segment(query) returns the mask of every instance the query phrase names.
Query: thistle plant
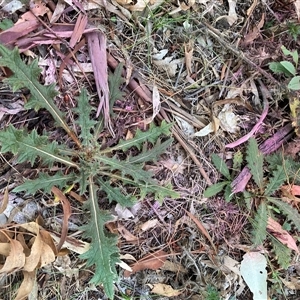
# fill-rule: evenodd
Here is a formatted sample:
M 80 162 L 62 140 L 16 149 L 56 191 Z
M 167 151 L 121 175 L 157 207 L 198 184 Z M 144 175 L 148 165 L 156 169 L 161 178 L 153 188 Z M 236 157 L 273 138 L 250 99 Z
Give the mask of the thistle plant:
M 296 183 L 299 182 L 298 172 L 300 168 L 299 164 L 289 158 L 274 154 L 265 157 L 259 149 L 256 140 L 252 137 L 247 145 L 246 158 L 247 165 L 253 178 L 253 189 L 243 192 L 243 195 L 237 195 L 236 198 L 239 202 L 242 198 L 245 200 L 249 210 L 254 211 L 253 218 L 251 222 L 253 226 L 252 235 L 253 246 L 256 247 L 262 244 L 269 236 L 279 264 L 284 268 L 289 265 L 291 250 L 281 243 L 274 237 L 268 233 L 268 217 L 275 218 L 277 213 L 286 218 L 287 222 L 291 222 L 300 231 L 300 215 L 298 211 L 288 203 L 283 201 L 278 195 L 278 191 L 283 184 L 292 180 Z M 223 160 L 216 155 L 212 155 L 212 159 L 219 172 L 225 177 L 225 180 L 208 187 L 204 194 L 207 197 L 211 197 L 219 193 L 224 190 L 224 196 L 227 201 L 232 200 L 231 189 L 232 177 L 228 168 Z M 238 151 L 234 157 L 234 166 L 241 165 L 242 161 L 242 157 Z
M 57 126 L 63 128 L 72 140 L 69 147 L 50 140 L 46 133 L 39 135 L 35 129 L 30 132 L 24 128 L 18 129 L 11 125 L 0 132 L 0 144 L 2 153 L 11 152 L 17 157 L 17 162 L 30 162 L 32 166 L 38 161 L 47 167 L 58 166 L 62 169 L 56 172 L 40 172 L 37 178 L 26 181 L 15 188 L 14 192 L 24 192 L 28 194 L 35 194 L 39 189 L 49 194 L 54 185 L 61 189 L 71 184 L 75 184 L 81 195 L 88 195 L 88 200 L 84 203 L 84 207 L 90 214 L 89 223 L 82 225 L 83 237 L 91 240 L 90 249 L 80 256 L 86 260 L 87 266 L 95 266 L 95 271 L 91 283 L 102 284 L 108 298 L 113 299 L 114 295 L 114 283 L 118 278 L 116 267 L 116 263 L 120 262 L 117 244 L 117 236 L 110 233 L 105 229 L 105 224 L 112 219 L 110 213 L 99 208 L 98 201 L 98 194 L 100 190 L 105 193 L 109 202 L 115 201 L 126 207 L 130 207 L 148 194 L 152 194 L 156 199 L 162 201 L 166 197 L 178 197 L 177 193 L 173 191 L 170 186 L 161 186 L 152 178 L 152 174 L 143 169 L 144 164 L 155 160 L 171 145 L 172 139 L 162 137 L 170 134 L 170 125 L 163 121 L 159 127 L 151 124 L 149 129 L 145 132 L 138 130 L 132 140 L 121 140 L 114 146 L 102 149 L 98 136 L 100 126 L 91 117 L 93 109 L 89 103 L 88 92 L 83 88 L 77 100 L 78 104 L 74 112 L 78 117 L 76 123 L 80 131 L 79 137 L 71 130 L 65 119 L 65 115 L 56 106 L 54 100 L 57 93 L 54 83 L 45 87 L 38 80 L 41 71 L 36 60 L 27 65 L 23 62 L 17 49 L 10 50 L 0 44 L 0 65 L 7 67 L 15 74 L 5 80 L 15 91 L 26 86 L 30 91 L 30 97 L 24 108 L 38 110 L 42 108 L 47 109 L 53 117 Z M 110 77 L 110 83 L 120 83 L 120 72 Z M 131 156 L 128 150 L 135 146 L 139 151 L 139 155 Z M 120 160 L 117 155 L 120 151 L 128 157 L 124 160 Z M 126 193 L 130 186 L 135 188 L 135 194 Z M 116 89 L 112 95 L 113 101 L 118 95 Z

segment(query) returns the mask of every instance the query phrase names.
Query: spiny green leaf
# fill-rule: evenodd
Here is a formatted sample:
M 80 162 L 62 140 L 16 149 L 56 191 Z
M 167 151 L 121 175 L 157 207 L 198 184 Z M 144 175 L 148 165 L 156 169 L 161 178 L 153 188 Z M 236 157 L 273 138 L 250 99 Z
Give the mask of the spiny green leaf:
M 121 140 L 118 145 L 115 146 L 111 148 L 108 148 L 102 151 L 102 153 L 105 153 L 120 149 L 124 151 L 126 151 L 130 148 L 134 146 L 138 148 L 140 150 L 145 141 L 151 142 L 153 145 L 161 135 L 169 135 L 170 133 L 170 129 L 172 125 L 167 123 L 163 120 L 160 126 L 157 126 L 152 123 L 150 124 L 150 128 L 146 131 L 144 132 L 139 129 L 137 131 L 134 138 L 130 140 L 124 141 L 126 140 Z
M 154 197 L 161 205 L 162 203 L 166 197 L 170 197 L 171 198 L 176 199 L 180 197 L 179 193 L 178 193 L 172 189 L 172 185 L 170 184 L 163 186 L 156 184 L 157 185 L 145 184 L 139 184 L 139 187 L 141 192 L 141 196 L 142 200 L 147 194 L 154 194 Z
M 78 166 L 70 160 L 58 154 L 59 145 L 55 142 L 49 142 L 48 136 L 44 136 L 38 135 L 36 130 L 34 130 L 30 133 L 27 133 L 23 130 L 18 130 L 11 125 L 3 131 L 0 132 L 1 150 L 3 152 L 11 152 L 18 155 L 18 162 L 30 161 L 32 166 L 38 156 L 42 159 L 44 163 L 50 165 L 56 162 L 60 162 L 66 165 L 71 166 L 78 168 Z
M 122 78 L 123 65 L 124 64 L 120 63 L 115 70 L 114 73 L 111 73 L 108 78 L 109 90 L 110 106 L 110 110 L 112 114 L 112 108 L 116 100 L 120 100 L 124 98 L 125 93 L 120 90 L 120 87 L 124 81 L 123 76 Z
M 231 178 L 229 170 L 226 164 L 219 156 L 214 153 L 212 155 L 212 161 L 215 166 L 220 173 L 227 179 L 230 180 Z
M 122 176 L 126 177 L 126 175 L 128 175 L 133 178 L 133 180 L 137 183 L 147 182 L 149 183 L 153 182 L 151 173 L 142 169 L 142 164 L 130 164 L 125 161 L 121 161 L 115 158 L 112 158 L 104 156 L 96 156 L 97 159 L 99 163 L 101 163 L 106 166 L 110 166 L 111 171 L 118 170 L 121 172 Z
M 117 281 L 118 277 L 115 265 L 120 262 L 119 255 L 119 250 L 117 246 L 117 236 L 110 233 L 105 229 L 105 223 L 111 221 L 112 217 L 110 213 L 99 209 L 96 191 L 96 187 L 93 182 L 93 180 L 90 176 L 89 181 L 90 191 L 89 196 L 89 200 L 85 203 L 84 207 L 88 209 L 91 214 L 91 218 L 89 219 L 89 223 L 81 227 L 83 231 L 83 237 L 92 239 L 89 250 L 81 255 L 80 258 L 87 260 L 87 267 L 95 265 L 95 273 L 91 280 L 91 283 L 98 284 L 103 284 L 104 289 L 106 294 L 109 299 L 114 299 L 114 282 Z
M 105 181 L 98 177 L 96 179 L 101 189 L 106 193 L 109 200 L 109 202 L 115 201 L 119 203 L 121 206 L 126 207 L 130 207 L 134 205 L 137 201 L 136 197 L 135 197 L 131 195 L 124 195 L 118 187 L 112 187 L 110 182 L 109 181 Z
M 282 167 L 284 166 L 277 166 L 277 170 L 272 173 L 273 176 L 271 177 L 270 181 L 267 186 L 264 193 L 267 196 L 271 195 L 274 192 L 283 185 L 283 183 L 287 180 L 287 176 L 284 168 Z
M 284 245 L 275 238 L 272 236 L 270 236 L 270 237 L 273 247 L 277 260 L 281 268 L 286 269 L 290 266 L 291 256 L 291 249 Z
M 161 142 L 159 138 L 156 143 L 151 149 L 147 149 L 147 144 L 145 144 L 145 146 L 141 153 L 135 156 L 129 156 L 127 161 L 132 164 L 136 164 L 148 162 L 152 161 L 156 161 L 161 154 L 163 154 L 172 143 L 173 139 L 169 138 L 169 139 L 162 143 Z
M 110 174 L 105 172 L 101 172 L 105 175 L 118 180 L 122 181 L 123 183 L 138 187 L 140 191 L 140 198 L 144 198 L 147 194 L 154 194 L 155 199 L 161 203 L 162 203 L 165 197 L 170 197 L 174 199 L 179 198 L 179 193 L 175 192 L 172 188 L 171 184 L 164 186 L 159 185 L 156 181 L 152 179 L 151 182 L 140 182 L 138 183 L 128 178 L 125 178 L 121 176 L 114 173 L 115 174 Z
M 282 200 L 271 197 L 267 197 L 268 201 L 269 201 L 277 206 L 283 214 L 285 214 L 290 221 L 292 221 L 297 228 L 299 231 L 300 229 L 300 215 L 297 210 L 298 209 L 293 208 L 290 204 L 287 203 L 282 201 Z
M 90 116 L 93 109 L 89 102 L 88 94 L 86 89 L 82 89 L 80 95 L 77 100 L 78 100 L 78 108 L 73 110 L 78 114 L 78 121 L 75 123 L 79 124 L 81 130 L 80 137 L 82 140 L 82 145 L 84 146 L 88 146 L 92 140 L 93 138 L 93 134 L 91 133 L 95 126 L 97 122 L 91 119 Z
M 35 194 L 37 191 L 42 190 L 47 193 L 50 193 L 52 187 L 55 186 L 59 187 L 61 189 L 65 187 L 68 183 L 72 183 L 75 180 L 76 176 L 73 172 L 67 175 L 64 175 L 61 171 L 57 171 L 55 175 L 52 176 L 46 173 L 40 173 L 38 177 L 39 178 L 37 178 L 33 180 L 27 180 L 22 184 L 13 189 L 14 192 L 18 192 L 25 191 L 27 195 L 28 194 Z
M 255 246 L 261 245 L 264 241 L 266 239 L 267 231 L 267 222 L 268 216 L 267 211 L 267 207 L 265 202 L 262 202 L 259 207 L 255 216 L 254 222 L 253 225 L 253 242 Z
M 204 197 L 207 198 L 214 196 L 223 190 L 224 187 L 229 184 L 229 186 L 231 182 L 229 181 L 224 181 L 212 185 L 207 188 L 204 193 Z
M 263 156 L 262 152 L 258 149 L 257 141 L 253 138 L 249 138 L 249 143 L 247 149 L 247 157 L 246 157 L 248 164 L 248 166 L 255 182 L 260 189 L 261 191 L 263 188 Z
M 241 151 L 239 150 L 234 154 L 233 161 L 233 168 L 234 170 L 238 170 L 240 169 L 243 162 L 243 155 Z
M 33 108 L 36 110 L 43 108 L 47 109 L 51 114 L 57 123 L 69 134 L 71 131 L 67 124 L 63 118 L 64 114 L 58 110 L 53 101 L 53 98 L 57 95 L 57 91 L 55 89 L 55 85 L 53 84 L 46 86 L 40 84 L 37 78 L 40 74 L 41 70 L 38 66 L 38 62 L 39 61 L 35 60 L 31 63 L 27 65 L 23 62 L 20 56 L 18 49 L 10 50 L 4 46 L 0 44 L 0 65 L 7 67 L 15 74 L 9 78 L 5 79 L 12 87 L 14 91 L 24 87 L 28 88 L 31 92 L 31 96 L 28 102 L 25 106 L 25 108 Z

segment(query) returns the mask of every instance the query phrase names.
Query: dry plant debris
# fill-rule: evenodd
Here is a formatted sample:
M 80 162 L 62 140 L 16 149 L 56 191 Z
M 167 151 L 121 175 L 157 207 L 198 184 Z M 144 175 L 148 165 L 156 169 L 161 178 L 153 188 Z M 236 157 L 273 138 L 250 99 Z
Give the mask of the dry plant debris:
M 5 0 L 0 3 L 0 39 L 2 58 L 0 70 L 0 271 L 1 299 L 50 299 L 60 296 L 69 299 L 95 298 L 102 299 L 269 299 L 299 299 L 299 185 L 299 73 L 298 54 L 300 30 L 300 1 L 223 1 L 201 0 L 177 1 L 130 1 L 117 0 L 77 1 Z M 93 247 L 92 231 L 81 232 L 90 219 L 85 210 L 88 202 L 98 207 L 95 219 L 105 211 L 103 226 L 107 240 L 114 241 L 110 268 L 116 270 L 109 283 L 103 281 L 105 273 L 99 275 L 87 255 Z M 8 150 L 7 130 L 21 136 L 26 128 L 27 140 L 43 136 L 44 140 L 56 141 L 54 152 L 61 151 L 57 161 L 48 165 L 43 162 L 45 148 L 39 148 L 39 156 L 26 157 L 28 149 Z M 34 89 L 17 81 L 13 64 L 3 63 L 3 50 L 18 48 L 22 63 L 32 69 L 31 79 L 38 88 Z M 83 189 L 84 181 L 96 186 L 89 175 L 76 179 L 82 170 L 82 161 L 88 161 L 93 174 L 100 172 L 102 177 L 95 183 L 103 189 Z M 172 132 L 173 142 L 158 136 L 143 144 L 134 140 L 136 136 L 145 141 L 147 132 L 160 131 L 167 134 L 167 128 Z M 140 193 L 141 179 L 135 187 L 134 181 L 141 175 L 150 180 L 149 173 L 158 185 L 153 188 L 154 180 Z M 35 180 L 44 179 L 28 193 L 23 192 L 25 179 Z M 82 105 L 78 97 L 84 88 L 91 98 Z M 93 159 L 96 148 L 104 155 L 97 163 Z M 121 201 L 124 197 L 136 199 L 133 203 Z M 88 283 L 98 275 L 102 282 Z M 39 94 L 40 86 L 47 86 L 45 93 Z M 54 183 L 44 189 L 50 177 Z M 167 192 L 163 187 L 172 187 L 174 192 Z M 130 170 L 128 163 L 139 167 Z M 109 174 L 107 164 L 112 168 Z

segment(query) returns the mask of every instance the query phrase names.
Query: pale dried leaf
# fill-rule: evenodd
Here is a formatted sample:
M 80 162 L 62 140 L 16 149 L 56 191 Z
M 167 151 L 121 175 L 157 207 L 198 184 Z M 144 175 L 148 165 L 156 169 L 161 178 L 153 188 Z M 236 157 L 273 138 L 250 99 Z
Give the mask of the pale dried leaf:
M 19 289 L 16 297 L 15 300 L 21 300 L 26 299 L 26 298 L 31 292 L 32 291 L 36 281 L 36 271 L 30 272 L 23 271 L 23 275 L 24 277 Z
M 17 271 L 23 267 L 25 263 L 25 253 L 23 252 L 23 248 L 22 244 L 19 241 L 12 239 L 10 241 L 11 248 L 10 249 L 9 256 L 7 257 L 3 266 L 0 270 L 0 274 L 5 273 L 10 273 L 16 271 Z
M 218 115 L 218 119 L 220 120 L 220 125 L 223 130 L 228 132 L 231 133 L 235 133 L 239 131 L 238 122 L 238 116 L 233 113 L 232 108 L 230 104 L 225 104 L 222 110 Z
M 4 192 L 4 194 L 1 200 L 0 210 L 0 214 L 2 214 L 6 209 L 8 204 L 9 198 L 8 188 L 6 188 Z
M 300 0 L 297 0 L 293 2 L 295 6 L 295 10 L 298 18 L 298 21 L 300 21 Z
M 155 284 L 147 284 L 151 289 L 151 293 L 156 294 L 161 296 L 170 297 L 175 297 L 180 295 L 183 291 L 184 290 L 177 290 L 173 289 L 170 285 L 162 284 L 163 283 L 159 283 Z
M 158 225 L 156 224 L 160 224 L 159 223 L 158 219 L 152 219 L 154 220 L 149 220 L 145 222 L 145 223 L 140 226 L 141 230 L 144 231 L 148 230 L 156 226 Z
M 129 5 L 125 7 L 131 11 L 143 11 L 150 1 L 151 0 L 137 0 L 136 4 L 132 5 Z
M 56 6 L 52 16 L 50 20 L 51 25 L 52 24 L 54 23 L 59 19 L 63 12 L 65 8 L 65 1 L 61 0 L 57 0 L 59 1 L 56 4 Z
M 179 64 L 183 63 L 183 59 L 173 59 L 172 55 L 168 57 L 166 57 L 162 60 L 153 60 L 153 63 L 162 71 L 166 72 L 169 77 L 174 77 L 176 76 L 176 72 Z
M 115 208 L 115 211 L 118 217 L 118 219 L 122 219 L 127 220 L 134 217 L 134 216 L 131 211 L 128 208 L 121 206 L 118 202 Z
M 174 117 L 181 130 L 185 133 L 188 137 L 193 135 L 194 133 L 194 127 L 189 123 L 183 119 L 179 117 L 174 115 Z
M 206 136 L 211 133 L 214 132 L 214 127 L 215 127 L 213 123 L 214 122 L 211 122 L 199 131 L 194 133 L 193 136 L 194 137 L 201 137 Z

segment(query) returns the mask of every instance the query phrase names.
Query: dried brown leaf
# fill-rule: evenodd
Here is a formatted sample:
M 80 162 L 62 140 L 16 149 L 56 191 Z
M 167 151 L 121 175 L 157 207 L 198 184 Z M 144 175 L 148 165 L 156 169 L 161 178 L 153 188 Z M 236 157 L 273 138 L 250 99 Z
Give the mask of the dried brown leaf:
M 7 273 L 11 273 L 17 271 L 23 267 L 25 263 L 25 253 L 23 252 L 23 248 L 22 245 L 19 241 L 12 239 L 10 241 L 10 251 L 8 256 L 7 257 L 3 266 L 0 270 L 0 274 Z
M 24 277 L 19 289 L 16 297 L 15 300 L 23 300 L 27 298 L 27 297 L 31 292 L 34 286 L 36 279 L 36 273 L 35 271 L 31 272 L 27 272 L 23 271 L 23 275 Z
M 154 253 L 152 253 L 144 257 L 130 266 L 132 268 L 132 272 L 126 271 L 125 271 L 123 276 L 128 277 L 133 273 L 135 273 L 139 271 L 147 269 L 156 270 L 163 266 L 164 263 L 168 256 L 168 254 L 162 250 L 159 250 Z

